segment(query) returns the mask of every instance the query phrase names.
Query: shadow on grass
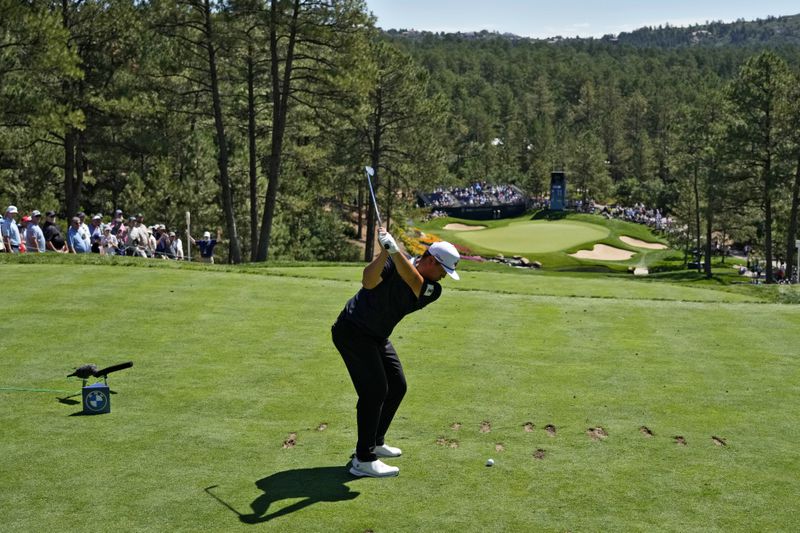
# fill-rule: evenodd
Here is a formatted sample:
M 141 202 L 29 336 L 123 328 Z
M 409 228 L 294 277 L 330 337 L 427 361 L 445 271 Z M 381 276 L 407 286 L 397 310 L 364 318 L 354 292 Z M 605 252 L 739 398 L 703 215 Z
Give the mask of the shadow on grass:
M 685 283 L 703 283 L 711 285 L 729 285 L 731 280 L 738 279 L 738 276 L 722 276 L 715 274 L 710 278 L 706 276 L 705 272 L 699 272 L 695 270 L 680 270 L 676 271 L 667 271 L 650 273 L 659 280 L 671 281 Z
M 568 212 L 564 211 L 560 211 L 542 210 L 533 214 L 530 218 L 532 220 L 561 220 L 567 218 Z
M 256 486 L 264 493 L 256 498 L 251 504 L 252 513 L 244 514 L 239 512 L 229 504 L 210 491 L 217 485 L 204 489 L 208 494 L 237 515 L 242 523 L 255 524 L 269 521 L 282 516 L 287 515 L 319 502 L 330 502 L 352 500 L 361 493 L 352 491 L 345 483 L 355 479 L 344 466 L 332 466 L 289 470 L 276 473 L 255 482 Z M 304 499 L 268 514 L 271 505 L 282 500 L 302 498 Z

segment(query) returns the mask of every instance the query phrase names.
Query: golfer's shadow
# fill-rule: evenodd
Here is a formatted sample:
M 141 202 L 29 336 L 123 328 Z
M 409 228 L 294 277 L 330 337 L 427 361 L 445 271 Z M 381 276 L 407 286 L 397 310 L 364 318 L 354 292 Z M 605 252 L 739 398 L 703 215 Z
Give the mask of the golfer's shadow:
M 360 493 L 351 491 L 345 483 L 355 479 L 344 466 L 335 466 L 289 470 L 276 473 L 259 480 L 254 484 L 264 492 L 251 503 L 252 514 L 239 514 L 240 521 L 250 524 L 264 522 L 292 513 L 319 502 L 330 502 L 351 500 L 357 497 Z M 267 514 L 270 507 L 273 503 L 290 498 L 305 498 L 300 501 L 271 513 Z

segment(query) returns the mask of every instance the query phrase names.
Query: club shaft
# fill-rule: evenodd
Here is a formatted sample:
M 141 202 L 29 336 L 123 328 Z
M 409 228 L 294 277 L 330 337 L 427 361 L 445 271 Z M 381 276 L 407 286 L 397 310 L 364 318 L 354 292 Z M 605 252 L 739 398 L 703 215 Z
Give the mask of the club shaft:
M 375 195 L 369 172 L 366 172 L 369 187 L 371 195 L 372 201 L 379 226 L 383 228 L 383 226 L 379 212 Z

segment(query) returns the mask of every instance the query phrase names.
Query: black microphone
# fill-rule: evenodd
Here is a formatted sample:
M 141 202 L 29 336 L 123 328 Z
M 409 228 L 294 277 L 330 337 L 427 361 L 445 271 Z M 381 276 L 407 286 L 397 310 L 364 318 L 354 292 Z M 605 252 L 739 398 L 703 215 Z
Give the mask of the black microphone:
M 100 370 L 95 370 L 94 377 L 106 377 L 110 373 L 129 368 L 133 367 L 133 361 L 127 362 L 109 366 Z

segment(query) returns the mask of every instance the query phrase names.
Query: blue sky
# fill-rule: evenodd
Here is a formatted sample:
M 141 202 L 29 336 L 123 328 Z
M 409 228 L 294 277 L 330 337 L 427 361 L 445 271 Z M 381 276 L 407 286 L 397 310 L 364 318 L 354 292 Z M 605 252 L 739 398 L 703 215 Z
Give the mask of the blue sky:
M 800 2 L 777 0 L 673 0 L 665 1 L 607 0 L 603 1 L 573 0 L 367 0 L 368 9 L 378 18 L 377 25 L 385 29 L 410 29 L 453 32 L 460 32 L 486 30 L 512 33 L 522 36 L 541 38 L 559 35 L 566 37 L 596 37 L 630 31 L 645 26 L 671 25 L 680 26 L 719 20 L 730 22 L 740 18 L 747 20 L 800 13 Z

